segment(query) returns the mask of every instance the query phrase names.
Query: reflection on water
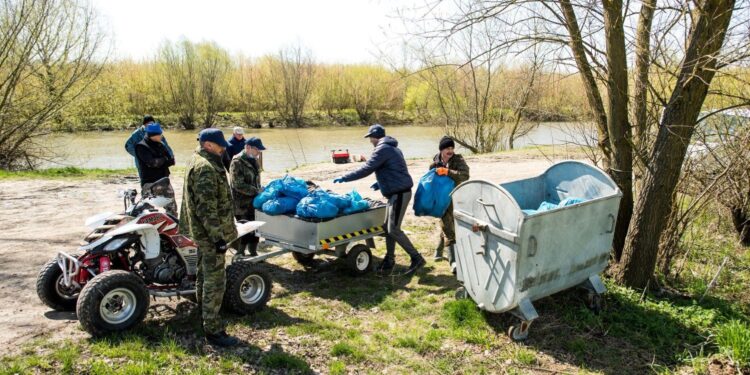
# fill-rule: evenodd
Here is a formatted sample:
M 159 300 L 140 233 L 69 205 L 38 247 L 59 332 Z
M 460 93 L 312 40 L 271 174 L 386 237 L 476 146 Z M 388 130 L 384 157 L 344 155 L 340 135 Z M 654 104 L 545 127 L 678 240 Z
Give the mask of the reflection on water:
M 267 149 L 264 153 L 264 169 L 271 171 L 282 171 L 302 164 L 329 161 L 331 150 L 338 149 L 348 149 L 351 153 L 368 155 L 372 150 L 370 143 L 363 137 L 368 128 L 363 127 L 332 127 L 301 129 L 246 129 L 246 137 L 256 136 L 261 138 Z M 50 163 L 45 166 L 74 166 L 82 168 L 107 168 L 116 169 L 133 167 L 133 160 L 125 151 L 124 144 L 131 132 L 93 132 L 73 134 L 57 134 L 49 136 L 50 141 L 64 147 L 55 149 L 61 152 L 56 164 Z M 399 146 L 407 158 L 426 157 L 434 155 L 438 150 L 436 145 L 445 132 L 439 127 L 407 126 L 387 127 L 387 133 L 399 140 Z M 582 143 L 580 134 L 570 135 L 581 131 L 577 127 L 566 123 L 545 123 L 527 135 L 516 141 L 516 147 L 569 143 Z M 184 166 L 197 145 L 196 136 L 198 131 L 188 131 L 166 130 L 165 135 L 176 156 L 177 166 Z M 459 145 L 458 152 L 468 154 L 468 150 L 462 149 Z M 231 133 L 231 129 L 222 129 L 228 137 Z

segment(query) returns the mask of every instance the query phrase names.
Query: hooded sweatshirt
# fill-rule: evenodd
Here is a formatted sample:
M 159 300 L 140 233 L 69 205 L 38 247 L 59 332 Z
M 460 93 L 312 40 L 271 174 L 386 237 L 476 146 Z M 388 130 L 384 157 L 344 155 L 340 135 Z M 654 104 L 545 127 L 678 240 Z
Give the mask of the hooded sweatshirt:
M 357 170 L 343 176 L 342 179 L 347 182 L 357 180 L 366 177 L 374 172 L 380 189 L 383 195 L 387 198 L 395 194 L 411 190 L 413 184 L 413 180 L 409 174 L 405 160 L 402 151 L 397 148 L 398 144 L 397 139 L 387 136 L 380 139 L 366 164 Z

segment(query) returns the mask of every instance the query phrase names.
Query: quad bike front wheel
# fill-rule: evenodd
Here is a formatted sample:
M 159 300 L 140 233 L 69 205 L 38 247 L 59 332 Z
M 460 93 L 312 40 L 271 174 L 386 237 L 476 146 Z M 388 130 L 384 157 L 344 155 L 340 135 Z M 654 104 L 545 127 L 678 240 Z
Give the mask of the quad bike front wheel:
M 113 332 L 126 330 L 141 322 L 145 317 L 149 304 L 149 294 L 142 280 L 134 274 L 121 270 L 113 270 L 98 275 L 88 282 L 81 292 L 76 309 L 79 320 L 84 329 L 93 336 L 98 336 Z
M 235 262 L 226 268 L 226 287 L 223 301 L 224 307 L 238 314 L 249 314 L 261 310 L 267 303 L 271 295 L 272 284 L 271 279 L 267 272 L 258 265 L 247 262 Z
M 63 272 L 57 262 L 57 258 L 53 258 L 45 264 L 45 266 L 41 269 L 37 279 L 36 285 L 37 295 L 44 304 L 53 309 L 59 311 L 74 311 L 76 308 L 76 303 L 79 296 L 80 288 L 75 286 L 67 287 L 63 281 Z

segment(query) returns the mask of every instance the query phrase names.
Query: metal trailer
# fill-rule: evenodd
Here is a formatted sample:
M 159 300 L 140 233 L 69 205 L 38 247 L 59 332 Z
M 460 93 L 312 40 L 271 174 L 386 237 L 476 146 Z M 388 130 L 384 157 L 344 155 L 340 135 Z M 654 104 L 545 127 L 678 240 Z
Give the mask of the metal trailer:
M 536 177 L 500 184 L 479 180 L 470 180 L 456 187 L 452 193 L 456 230 L 455 254 L 457 278 L 464 285 L 457 295 L 461 297 L 469 296 L 477 303 L 480 309 L 495 313 L 510 312 L 522 320 L 520 325 L 510 327 L 508 334 L 515 340 L 525 340 L 532 321 L 539 316 L 531 302 L 575 286 L 588 288 L 590 306 L 598 310 L 601 302 L 600 295 L 607 290 L 597 275 L 604 270 L 608 263 L 619 204 L 622 194 L 612 179 L 600 169 L 578 161 L 564 161 L 553 165 L 542 174 Z M 547 211 L 526 214 L 521 210 L 536 209 L 544 201 L 556 203 L 571 197 L 584 199 L 584 202 Z
M 366 211 L 338 217 L 325 221 L 312 221 L 289 215 L 269 215 L 257 210 L 255 220 L 265 223 L 255 231 L 255 235 L 264 239 L 267 244 L 275 246 L 281 249 L 253 257 L 240 256 L 241 260 L 255 263 L 291 252 L 295 259 L 303 265 L 310 265 L 316 254 L 328 254 L 340 257 L 346 257 L 348 266 L 355 275 L 361 275 L 371 271 L 372 257 L 371 249 L 375 248 L 374 237 L 385 234 L 383 227 L 386 215 L 386 205 L 372 207 Z

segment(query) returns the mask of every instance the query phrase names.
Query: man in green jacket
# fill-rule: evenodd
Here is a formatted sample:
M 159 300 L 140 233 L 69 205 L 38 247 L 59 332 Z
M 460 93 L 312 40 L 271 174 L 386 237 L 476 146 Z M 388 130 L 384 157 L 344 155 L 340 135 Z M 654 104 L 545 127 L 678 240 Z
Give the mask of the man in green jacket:
M 239 221 L 243 220 L 250 221 L 255 221 L 255 210 L 253 206 L 253 199 L 261 192 L 261 169 L 258 159 L 265 148 L 260 138 L 253 137 L 244 141 L 244 149 L 232 159 L 230 166 L 230 170 L 232 194 L 234 202 L 234 212 L 235 218 Z M 257 256 L 257 250 L 259 238 L 253 235 L 247 235 L 240 238 L 239 251 L 242 252 L 246 251 L 252 256 Z
M 447 176 L 454 180 L 456 187 L 469 179 L 469 167 L 462 156 L 454 153 L 455 145 L 454 141 L 451 137 L 445 136 L 439 141 L 439 153 L 435 156 L 429 169 L 436 168 L 437 174 Z M 449 261 L 452 267 L 454 262 L 453 246 L 456 242 L 455 237 L 455 227 L 453 213 L 453 207 L 451 202 L 441 220 L 441 228 L 442 230 L 440 242 L 436 250 L 434 257 L 435 260 L 444 260 L 443 253 L 444 246 L 449 248 Z
M 225 255 L 228 243 L 236 239 L 238 235 L 234 221 L 232 199 L 229 185 L 222 162 L 222 155 L 228 145 L 220 129 L 209 128 L 199 132 L 199 145 L 189 162 L 185 175 L 180 220 L 180 231 L 190 236 L 198 245 L 200 261 L 198 271 L 197 294 L 202 307 L 202 317 L 204 332 L 209 343 L 219 346 L 232 346 L 238 344 L 238 340 L 226 333 L 224 324 L 219 315 L 225 288 Z

